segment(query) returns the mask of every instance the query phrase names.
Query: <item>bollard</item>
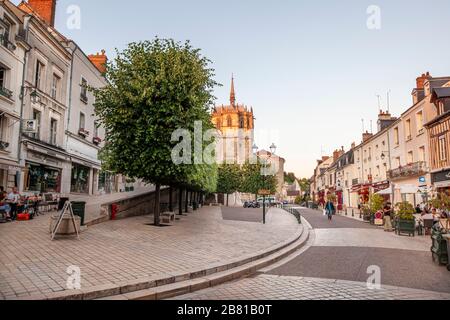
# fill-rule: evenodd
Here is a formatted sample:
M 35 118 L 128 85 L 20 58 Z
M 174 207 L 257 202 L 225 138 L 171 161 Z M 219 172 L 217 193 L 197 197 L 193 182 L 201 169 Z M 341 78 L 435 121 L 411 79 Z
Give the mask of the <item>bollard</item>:
M 352 209 L 352 217 L 354 217 L 354 209 Z

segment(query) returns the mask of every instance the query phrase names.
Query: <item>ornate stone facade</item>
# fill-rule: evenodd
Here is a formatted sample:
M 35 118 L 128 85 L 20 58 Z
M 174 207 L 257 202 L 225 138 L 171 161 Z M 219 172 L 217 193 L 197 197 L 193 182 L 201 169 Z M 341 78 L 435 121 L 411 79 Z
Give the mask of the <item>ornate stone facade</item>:
M 225 105 L 215 106 L 212 115 L 212 121 L 220 133 L 221 139 L 218 144 L 218 150 L 217 155 L 219 163 L 233 163 L 242 164 L 249 159 L 252 153 L 252 147 L 254 143 L 254 119 L 253 108 L 250 108 L 245 105 L 236 103 L 236 97 L 234 85 L 234 79 L 232 77 L 230 97 L 230 105 Z

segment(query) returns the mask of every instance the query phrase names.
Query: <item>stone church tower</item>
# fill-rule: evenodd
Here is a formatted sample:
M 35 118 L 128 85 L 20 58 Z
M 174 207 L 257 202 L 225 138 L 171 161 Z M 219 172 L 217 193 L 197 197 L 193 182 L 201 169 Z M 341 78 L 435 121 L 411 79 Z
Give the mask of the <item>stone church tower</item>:
M 236 97 L 233 76 L 231 82 L 230 105 L 215 106 L 212 113 L 212 121 L 220 133 L 221 139 L 218 144 L 217 155 L 219 163 L 225 163 L 244 164 L 250 157 L 253 151 L 252 148 L 254 144 L 254 119 L 253 108 L 249 108 L 245 105 L 236 103 Z

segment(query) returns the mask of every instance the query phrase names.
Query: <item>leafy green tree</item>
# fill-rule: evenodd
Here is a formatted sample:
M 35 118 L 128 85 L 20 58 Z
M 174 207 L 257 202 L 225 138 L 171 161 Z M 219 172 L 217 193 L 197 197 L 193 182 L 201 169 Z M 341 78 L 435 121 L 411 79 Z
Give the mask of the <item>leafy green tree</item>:
M 384 199 L 381 195 L 377 194 L 372 194 L 369 201 L 370 205 L 370 209 L 371 213 L 375 213 L 383 209 L 384 201 L 385 201 Z
M 236 192 L 241 184 L 241 175 L 240 166 L 233 164 L 224 164 L 218 167 L 217 193 L 221 193 L 226 194 L 226 206 L 230 205 L 229 204 L 229 194 Z
M 256 199 L 258 195 L 258 191 L 262 189 L 270 190 L 275 195 L 277 188 L 277 180 L 275 176 L 268 176 L 264 177 L 262 174 L 263 165 L 259 162 L 256 164 L 252 164 L 247 161 L 241 168 L 242 174 L 242 181 L 240 186 L 239 191 L 245 193 L 254 194 Z
M 297 179 L 294 173 L 289 173 L 285 172 L 284 175 L 285 182 L 289 184 L 293 184 Z
M 123 51 L 117 53 L 117 57 L 107 65 L 106 77 L 109 85 L 100 89 L 91 89 L 96 97 L 95 111 L 107 133 L 106 144 L 101 153 L 101 157 L 106 169 L 134 178 L 138 178 L 156 185 L 155 218 L 155 226 L 160 224 L 160 212 L 159 204 L 161 185 L 194 185 L 198 187 L 212 187 L 214 176 L 205 180 L 205 172 L 215 168 L 198 168 L 190 164 L 176 165 L 172 160 L 171 153 L 177 143 L 170 140 L 174 131 L 182 128 L 193 132 L 194 121 L 200 121 L 206 125 L 211 122 L 209 109 L 213 101 L 212 91 L 215 85 L 213 70 L 209 67 L 210 61 L 201 55 L 199 50 L 194 48 L 187 42 L 183 44 L 170 40 L 156 38 L 155 40 L 132 43 Z

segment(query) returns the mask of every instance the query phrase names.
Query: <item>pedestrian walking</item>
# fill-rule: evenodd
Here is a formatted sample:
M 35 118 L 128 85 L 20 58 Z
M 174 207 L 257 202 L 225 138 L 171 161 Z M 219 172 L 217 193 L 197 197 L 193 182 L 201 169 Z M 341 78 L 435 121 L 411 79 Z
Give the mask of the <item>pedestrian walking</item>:
M 327 201 L 326 205 L 325 206 L 326 214 L 329 220 L 331 223 L 333 215 L 335 211 L 335 207 L 332 201 Z
M 391 204 L 389 203 L 387 203 L 384 208 L 383 210 L 384 216 L 384 231 L 387 232 L 391 232 L 393 231 L 392 222 L 392 211 Z

